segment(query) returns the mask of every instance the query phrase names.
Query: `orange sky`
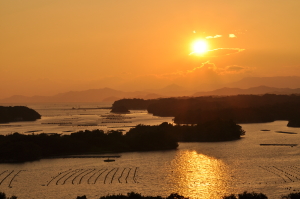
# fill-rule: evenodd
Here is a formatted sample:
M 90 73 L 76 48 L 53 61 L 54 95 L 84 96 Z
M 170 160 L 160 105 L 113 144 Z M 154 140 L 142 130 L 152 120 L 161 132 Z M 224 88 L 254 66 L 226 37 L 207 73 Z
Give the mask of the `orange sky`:
M 300 75 L 300 48 L 299 44 L 300 26 L 298 26 L 300 1 L 294 0 L 225 0 L 123 0 L 21 0 L 0 1 L 0 98 L 18 94 L 30 96 L 35 95 L 50 95 L 71 90 L 79 90 L 108 87 L 116 89 L 128 90 L 141 90 L 149 88 L 161 88 L 173 83 L 188 88 L 202 90 L 212 89 L 209 85 L 220 85 L 227 82 L 235 81 L 247 76 L 279 76 Z M 198 39 L 204 39 L 210 46 L 209 52 L 202 56 L 191 55 L 191 43 Z

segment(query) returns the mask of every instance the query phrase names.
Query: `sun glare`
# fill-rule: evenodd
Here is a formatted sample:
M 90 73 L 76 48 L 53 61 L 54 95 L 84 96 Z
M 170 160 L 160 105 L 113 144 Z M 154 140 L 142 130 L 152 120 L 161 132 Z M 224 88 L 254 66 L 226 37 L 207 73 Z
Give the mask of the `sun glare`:
M 192 49 L 193 51 L 192 53 L 198 54 L 202 54 L 206 52 L 208 49 L 208 45 L 206 41 L 202 40 L 197 40 L 199 41 L 195 41 L 192 45 Z

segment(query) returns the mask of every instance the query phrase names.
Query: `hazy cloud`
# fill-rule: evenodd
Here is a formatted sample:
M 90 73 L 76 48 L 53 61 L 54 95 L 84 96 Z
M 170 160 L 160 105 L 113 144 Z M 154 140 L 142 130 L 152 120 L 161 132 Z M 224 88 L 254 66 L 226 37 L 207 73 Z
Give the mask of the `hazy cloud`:
M 218 74 L 219 73 L 221 75 L 231 74 L 235 74 L 248 73 L 254 70 L 254 68 L 251 68 L 246 66 L 230 65 L 231 66 L 227 66 L 224 68 L 219 68 Z
M 194 73 L 200 70 L 211 70 L 215 71 L 216 69 L 216 67 L 214 63 L 211 63 L 208 61 L 203 63 L 202 62 L 201 66 L 191 69 L 193 70 L 189 70 L 185 73 L 187 74 L 192 73 Z
M 207 36 L 206 39 L 208 39 L 219 38 L 223 36 L 221 35 L 216 35 L 214 36 Z
M 209 73 L 210 74 L 214 74 L 214 76 L 230 74 L 236 74 L 247 73 L 253 70 L 254 69 L 246 66 L 233 65 L 227 66 L 217 66 L 216 64 L 209 61 L 205 61 L 207 62 L 203 62 L 200 66 L 195 67 L 192 69 L 184 71 L 177 71 L 172 73 L 157 75 L 155 75 L 156 78 L 173 80 L 179 77 L 182 78 L 189 78 L 192 76 L 196 76 L 200 77 L 201 76 L 205 76 Z
M 229 55 L 241 52 L 245 50 L 246 49 L 236 48 L 218 48 L 216 49 L 207 51 L 203 56 L 206 57 L 217 57 L 222 56 Z
M 207 36 L 204 38 L 208 39 L 211 39 L 223 37 L 222 35 L 216 35 L 214 36 Z M 227 37 L 231 38 L 235 38 L 238 37 L 234 34 L 232 33 L 227 35 L 229 36 Z
M 197 66 L 190 69 L 161 74 L 142 74 L 130 76 L 126 76 L 118 77 L 118 74 L 110 79 L 106 78 L 105 81 L 101 81 L 102 88 L 105 83 L 107 87 L 110 87 L 129 91 L 130 90 L 134 91 L 155 88 L 160 88 L 164 87 L 173 83 L 183 86 L 190 89 L 213 89 L 221 85 L 232 81 L 237 80 L 251 72 L 251 68 L 246 66 L 232 65 L 229 66 L 219 65 L 209 61 L 207 61 L 202 63 Z
M 227 70 L 230 71 L 239 71 L 244 69 L 244 67 L 233 65 L 235 66 L 227 66 Z

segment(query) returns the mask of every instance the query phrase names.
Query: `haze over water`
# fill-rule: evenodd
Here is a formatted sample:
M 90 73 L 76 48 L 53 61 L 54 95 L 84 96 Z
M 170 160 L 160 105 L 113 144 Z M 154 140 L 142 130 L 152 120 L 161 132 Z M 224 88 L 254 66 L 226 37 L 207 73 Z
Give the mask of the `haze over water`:
M 0 190 L 9 195 L 16 195 L 19 199 L 32 198 L 76 198 L 76 196 L 85 195 L 89 198 L 96 198 L 108 194 L 124 194 L 133 191 L 146 195 L 154 196 L 158 195 L 165 196 L 175 192 L 190 198 L 220 198 L 225 195 L 247 191 L 253 191 L 265 193 L 269 198 L 278 198 L 293 191 L 300 191 L 300 173 L 299 146 L 260 146 L 260 144 L 297 144 L 300 134 L 300 129 L 286 127 L 287 121 L 276 121 L 271 123 L 249 124 L 240 124 L 247 133 L 242 139 L 228 142 L 194 143 L 180 143 L 177 150 L 147 152 L 137 152 L 114 154 L 122 156 L 114 162 L 105 162 L 100 158 L 45 159 L 38 161 L 16 164 L 1 164 L 0 171 Z M 121 129 L 124 123 L 104 123 L 108 126 L 91 126 L 77 127 L 78 120 L 85 124 L 101 124 L 102 119 L 101 115 L 110 113 L 108 109 L 95 109 L 75 110 L 71 107 L 95 107 L 103 105 L 87 104 L 40 104 L 31 106 L 48 115 L 34 122 L 22 122 L 10 123 L 5 125 L 17 125 L 27 131 L 42 130 L 34 133 L 53 131 L 67 134 L 82 128 L 92 128 Z M 125 127 L 137 122 L 145 124 L 159 124 L 164 121 L 172 122 L 172 118 L 166 118 L 154 117 L 143 111 L 139 111 L 121 116 L 131 118 L 124 120 L 133 123 L 125 123 Z M 59 126 L 58 122 L 65 122 L 66 118 L 77 118 L 74 126 Z M 43 124 L 51 115 L 51 121 L 56 121 L 56 124 Z M 0 127 L 0 134 L 6 134 L 7 127 Z M 296 134 L 288 134 L 283 132 L 292 132 Z M 271 131 L 260 131 L 266 129 Z

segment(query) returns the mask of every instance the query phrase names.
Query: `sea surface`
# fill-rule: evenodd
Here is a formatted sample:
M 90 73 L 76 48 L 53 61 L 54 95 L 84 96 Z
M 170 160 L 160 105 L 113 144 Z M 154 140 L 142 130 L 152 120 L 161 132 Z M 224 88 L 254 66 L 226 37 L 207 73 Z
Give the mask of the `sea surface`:
M 287 121 L 276 121 L 269 123 L 240 124 L 247 134 L 240 140 L 225 142 L 180 143 L 177 150 L 147 152 L 134 152 L 105 155 L 121 155 L 112 162 L 104 162 L 102 158 L 87 157 L 81 158 L 67 158 L 47 159 L 17 164 L 0 164 L 0 191 L 5 192 L 8 196 L 17 195 L 18 199 L 39 198 L 59 198 L 74 199 L 78 196 L 86 195 L 88 199 L 95 199 L 108 194 L 125 194 L 132 191 L 150 196 L 167 196 L 174 192 L 191 198 L 212 199 L 218 199 L 225 195 L 240 193 L 244 191 L 265 193 L 269 198 L 275 199 L 292 192 L 300 192 L 300 149 L 299 145 L 300 135 L 300 128 L 287 128 Z M 166 121 L 172 123 L 172 117 L 157 117 L 147 113 L 147 111 L 131 111 L 131 114 L 111 114 L 109 109 L 102 109 L 106 107 L 111 107 L 111 103 L 69 104 L 22 104 L 34 109 L 42 115 L 42 119 L 31 122 L 19 122 L 0 124 L 0 134 L 4 135 L 16 132 L 27 134 L 36 133 L 53 133 L 68 134 L 86 129 L 121 130 L 125 132 L 137 124 L 155 125 Z

